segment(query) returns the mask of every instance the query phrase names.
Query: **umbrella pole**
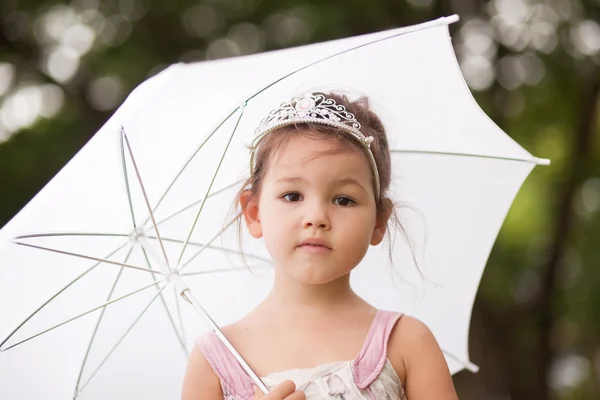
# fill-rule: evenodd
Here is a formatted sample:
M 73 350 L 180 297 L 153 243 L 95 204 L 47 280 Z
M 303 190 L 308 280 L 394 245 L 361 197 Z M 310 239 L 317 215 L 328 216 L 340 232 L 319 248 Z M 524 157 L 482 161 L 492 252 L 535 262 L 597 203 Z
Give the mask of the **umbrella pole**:
M 250 377 L 260 390 L 265 394 L 270 390 L 265 385 L 261 380 L 237 351 L 218 326 L 194 296 L 190 289 L 181 278 L 181 276 L 176 272 L 169 274 L 168 280 L 173 283 L 177 291 L 182 298 L 193 306 L 196 311 L 211 328 L 225 346 L 232 354 L 244 370 Z

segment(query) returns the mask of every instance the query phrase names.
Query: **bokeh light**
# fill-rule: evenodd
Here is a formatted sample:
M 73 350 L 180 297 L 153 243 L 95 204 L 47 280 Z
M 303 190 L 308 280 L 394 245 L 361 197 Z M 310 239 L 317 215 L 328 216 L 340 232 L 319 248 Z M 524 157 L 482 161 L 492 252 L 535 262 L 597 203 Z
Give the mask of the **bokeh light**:
M 49 51 L 44 58 L 42 69 L 44 71 L 57 82 L 65 84 L 66 83 L 73 79 L 79 68 L 80 62 L 79 54 L 71 48 L 69 47 L 59 45 Z
M 249 54 L 256 53 L 263 50 L 265 42 L 264 36 L 262 30 L 257 26 L 251 23 L 246 22 L 235 25 L 228 31 L 228 38 L 236 44 L 242 54 Z
M 592 56 L 600 51 L 600 25 L 596 22 L 591 20 L 587 20 L 579 23 L 571 28 L 571 39 L 575 49 L 584 55 Z
M 89 86 L 87 92 L 87 98 L 90 105 L 100 111 L 106 111 L 114 109 L 121 103 L 124 93 L 123 83 L 117 76 L 103 76 L 92 81 Z
M 183 26 L 188 35 L 192 37 L 198 37 L 200 38 L 212 36 L 222 25 L 222 17 L 213 6 L 204 4 L 194 6 L 185 11 L 181 18 Z
M 15 67 L 11 64 L 7 62 L 0 62 L 0 96 L 4 95 L 11 87 L 13 83 L 15 76 Z
M 15 132 L 22 129 L 30 127 L 34 124 L 39 117 L 43 101 L 40 89 L 34 85 L 23 85 L 5 98 L 0 111 L 0 122 L 7 131 L 11 132 Z

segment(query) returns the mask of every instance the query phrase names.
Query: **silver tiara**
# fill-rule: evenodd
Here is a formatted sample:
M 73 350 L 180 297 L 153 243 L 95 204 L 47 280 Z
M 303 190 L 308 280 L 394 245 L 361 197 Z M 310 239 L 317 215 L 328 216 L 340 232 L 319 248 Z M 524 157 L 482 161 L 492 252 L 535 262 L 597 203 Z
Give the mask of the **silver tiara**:
M 289 102 L 282 103 L 278 108 L 271 111 L 260 123 L 256 130 L 250 149 L 250 173 L 254 174 L 254 156 L 259 144 L 266 135 L 275 130 L 284 126 L 302 123 L 311 123 L 332 126 L 351 135 L 361 143 L 367 151 L 375 175 L 376 189 L 376 197 L 378 198 L 380 189 L 379 176 L 376 163 L 370 147 L 374 138 L 370 136 L 366 137 L 360 130 L 361 125 L 352 113 L 346 110 L 344 106 L 336 103 L 334 99 L 328 98 L 321 94 L 309 94 L 295 97 Z
M 268 133 L 274 130 L 287 125 L 298 123 L 312 123 L 332 126 L 344 130 L 352 135 L 368 148 L 373 140 L 372 136 L 365 137 L 360 130 L 361 125 L 352 113 L 347 111 L 343 105 L 336 104 L 335 100 L 328 98 L 321 94 L 307 94 L 300 97 L 295 97 L 289 102 L 285 102 L 280 105 L 278 109 L 272 110 L 260 123 L 256 130 L 252 146 L 253 147 Z

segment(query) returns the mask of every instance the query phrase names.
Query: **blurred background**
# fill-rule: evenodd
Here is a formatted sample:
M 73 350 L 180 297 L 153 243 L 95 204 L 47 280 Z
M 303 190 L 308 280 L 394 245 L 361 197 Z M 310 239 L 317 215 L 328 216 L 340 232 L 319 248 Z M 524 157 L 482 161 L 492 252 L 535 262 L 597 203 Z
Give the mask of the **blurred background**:
M 518 195 L 499 236 L 486 269 L 474 307 L 470 340 L 471 360 L 482 368 L 478 375 L 463 371 L 454 378 L 461 399 L 527 400 L 548 399 L 600 399 L 600 295 L 594 291 L 600 287 L 600 37 L 600 0 L 301 0 L 77 0 L 69 2 L 34 0 L 1 0 L 0 5 L 0 227 L 19 211 L 101 126 L 135 86 L 172 63 L 200 61 L 254 53 L 383 30 L 457 13 L 462 19 L 451 27 L 455 50 L 466 80 L 480 105 L 495 122 L 535 156 L 552 159 L 550 167 L 536 167 Z

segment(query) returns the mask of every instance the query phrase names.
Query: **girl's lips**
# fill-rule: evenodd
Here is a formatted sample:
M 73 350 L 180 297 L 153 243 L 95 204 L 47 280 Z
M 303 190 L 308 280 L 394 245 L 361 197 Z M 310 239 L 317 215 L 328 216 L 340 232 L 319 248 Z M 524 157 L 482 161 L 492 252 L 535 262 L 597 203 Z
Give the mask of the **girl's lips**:
M 331 247 L 328 242 L 320 238 L 309 238 L 311 239 L 304 240 L 300 245 L 300 246 L 307 245 L 322 246 L 331 249 Z
M 332 251 L 331 249 L 325 246 L 320 245 L 316 245 L 304 244 L 297 247 L 304 252 L 311 254 L 324 254 L 328 253 Z

